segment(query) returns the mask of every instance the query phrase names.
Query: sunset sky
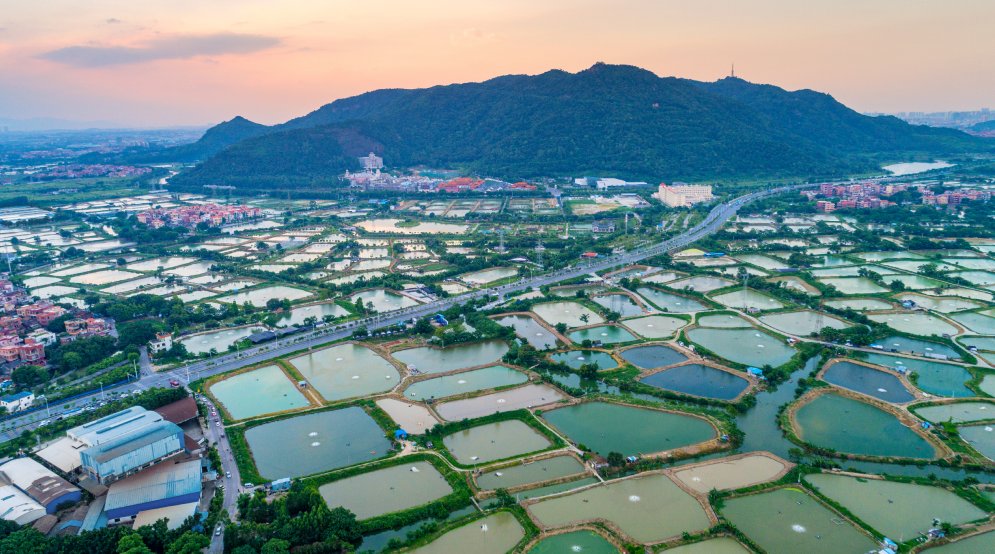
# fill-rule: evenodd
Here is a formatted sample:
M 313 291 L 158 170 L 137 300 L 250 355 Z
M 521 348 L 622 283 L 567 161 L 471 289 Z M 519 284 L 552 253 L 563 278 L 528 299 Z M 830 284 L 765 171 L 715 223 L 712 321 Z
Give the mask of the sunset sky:
M 941 111 L 995 107 L 995 0 L 622 0 L 602 1 L 580 0 L 263 1 L 249 0 L 0 0 L 0 118 L 48 117 L 110 121 L 133 126 L 205 125 L 241 115 L 266 124 L 304 114 L 337 98 L 385 87 L 418 87 L 479 80 L 510 73 L 538 73 L 555 68 L 576 72 L 598 61 L 639 65 L 660 75 L 712 80 L 725 76 L 734 61 L 738 77 L 792 89 L 809 88 L 827 92 L 859 111 Z

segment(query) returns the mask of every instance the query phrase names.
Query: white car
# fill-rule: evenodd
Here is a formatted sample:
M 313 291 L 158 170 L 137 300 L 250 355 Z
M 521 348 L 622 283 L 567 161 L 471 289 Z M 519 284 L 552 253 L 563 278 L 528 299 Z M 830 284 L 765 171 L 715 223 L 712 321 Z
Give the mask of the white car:
M 231 478 L 231 472 L 229 471 L 228 470 L 225 474 L 226 478 Z
M 215 536 L 219 536 L 222 534 L 223 528 L 220 526 L 218 526 L 215 531 Z

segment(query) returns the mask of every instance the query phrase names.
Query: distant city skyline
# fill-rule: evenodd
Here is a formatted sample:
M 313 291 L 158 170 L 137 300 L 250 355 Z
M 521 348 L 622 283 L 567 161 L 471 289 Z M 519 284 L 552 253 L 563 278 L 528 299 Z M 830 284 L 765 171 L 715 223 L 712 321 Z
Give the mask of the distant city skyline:
M 340 2 L 225 0 L 210 2 L 149 0 L 141 3 L 94 0 L 83 5 L 66 0 L 27 3 L 5 0 L 0 15 L 0 120 L 41 118 L 108 122 L 133 127 L 208 125 L 240 115 L 268 125 L 302 115 L 330 101 L 381 88 L 411 88 L 481 80 L 512 73 L 536 74 L 552 69 L 579 71 L 598 61 L 636 65 L 662 75 L 710 81 L 727 76 L 734 62 L 738 77 L 791 90 L 806 88 L 828 93 L 860 113 L 976 111 L 991 106 L 995 93 L 995 41 L 989 28 L 995 17 L 995 3 L 985 0 L 910 3 L 904 0 L 822 0 L 804 3 L 787 0 L 703 0 L 694 3 L 660 0 L 505 2 L 438 0 L 420 4 L 394 1 Z

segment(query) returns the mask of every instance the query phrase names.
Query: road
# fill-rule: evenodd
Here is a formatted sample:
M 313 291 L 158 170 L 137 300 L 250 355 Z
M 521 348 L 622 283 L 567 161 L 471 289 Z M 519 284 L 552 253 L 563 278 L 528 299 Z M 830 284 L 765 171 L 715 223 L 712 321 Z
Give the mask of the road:
M 702 238 L 715 232 L 744 205 L 762 198 L 818 185 L 808 184 L 778 187 L 750 193 L 715 206 L 700 223 L 675 237 L 659 243 L 620 254 L 581 262 L 575 265 L 496 287 L 482 289 L 420 305 L 389 312 L 375 314 L 363 319 L 332 327 L 316 329 L 234 353 L 228 353 L 209 359 L 199 360 L 166 372 L 142 374 L 138 380 L 85 397 L 74 399 L 70 402 L 52 404 L 49 409 L 52 416 L 75 406 L 79 406 L 99 397 L 143 390 L 154 387 L 169 387 L 171 379 L 184 383 L 245 367 L 303 349 L 316 347 L 351 336 L 356 329 L 363 327 L 371 332 L 441 312 L 456 304 L 486 296 L 500 296 L 531 289 L 629 264 L 687 247 Z M 35 428 L 43 420 L 47 419 L 46 409 L 4 420 L 4 429 L 0 436 L 0 444 L 17 436 L 25 430 Z
M 238 469 L 232 450 L 215 406 L 207 396 L 198 399 L 209 408 L 205 434 L 208 441 L 216 447 L 221 459 L 221 465 L 218 483 L 224 485 L 224 496 L 223 509 L 233 516 L 236 512 L 236 501 L 241 488 L 241 481 Z M 223 534 L 215 535 L 212 529 L 210 552 L 223 552 Z M 226 522 L 218 522 L 222 525 Z

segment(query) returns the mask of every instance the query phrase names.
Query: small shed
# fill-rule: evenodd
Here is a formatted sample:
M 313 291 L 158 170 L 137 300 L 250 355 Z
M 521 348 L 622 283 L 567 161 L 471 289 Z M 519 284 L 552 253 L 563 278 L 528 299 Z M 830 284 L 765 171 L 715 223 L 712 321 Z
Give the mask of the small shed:
M 399 429 L 394 432 L 394 436 L 395 440 L 405 440 L 408 438 L 408 434 L 405 430 L 401 429 Z

